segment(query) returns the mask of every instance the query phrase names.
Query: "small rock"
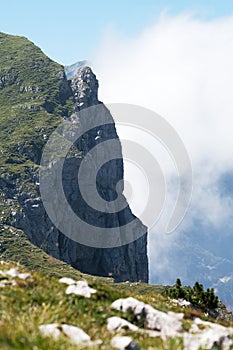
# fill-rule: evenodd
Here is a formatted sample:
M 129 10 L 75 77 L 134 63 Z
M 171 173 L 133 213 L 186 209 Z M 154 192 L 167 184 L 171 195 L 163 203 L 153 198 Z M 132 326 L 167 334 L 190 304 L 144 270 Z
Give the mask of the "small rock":
M 51 337 L 55 338 L 53 339 L 57 339 L 62 335 L 68 337 L 70 341 L 74 344 L 78 345 L 79 344 L 84 344 L 88 346 L 92 346 L 99 345 L 103 342 L 101 340 L 91 341 L 90 336 L 84 332 L 81 328 L 75 326 L 64 324 L 60 325 L 57 323 L 53 323 L 55 324 L 47 324 L 39 326 L 39 330 L 42 336 Z
M 15 286 L 16 284 L 16 283 L 13 279 L 12 281 L 5 279 L 7 280 L 1 280 L 0 285 L 0 287 L 2 287 Z
M 141 304 L 143 308 L 144 305 L 145 304 L 141 302 L 134 298 L 130 297 L 127 298 L 124 298 L 118 299 L 113 302 L 111 306 L 111 308 L 121 311 L 125 313 L 130 313 L 134 311 L 137 306 Z
M 26 279 L 30 277 L 31 275 L 28 273 L 20 273 L 17 277 L 21 279 Z
M 76 281 L 71 278 L 64 277 L 58 280 L 60 281 L 58 282 L 70 285 L 76 284 Z
M 116 349 L 121 350 L 140 350 L 140 348 L 138 344 L 130 337 L 126 336 L 115 336 L 111 341 L 111 346 Z
M 81 328 L 70 325 L 64 324 L 62 326 L 62 330 L 65 335 L 69 338 L 72 343 L 77 344 L 78 344 L 91 341 L 90 340 L 90 336 L 85 333 Z
M 191 302 L 188 301 L 184 299 L 178 298 L 180 299 L 173 299 L 171 300 L 173 304 L 178 305 L 176 306 L 187 307 L 191 306 Z
M 66 290 L 66 294 L 74 294 L 83 296 L 89 298 L 91 297 L 91 294 L 96 293 L 96 290 L 88 286 L 88 283 L 85 281 L 79 281 L 75 284 L 69 285 Z
M 6 272 L 6 274 L 12 277 L 17 277 L 21 279 L 25 279 L 31 276 L 30 275 L 29 273 L 19 273 L 17 269 L 13 268 L 10 269 L 10 270 Z
M 138 327 L 127 321 L 119 317 L 115 316 L 108 318 L 107 322 L 107 327 L 108 331 L 112 332 L 116 332 L 120 331 L 123 327 L 125 327 L 132 331 L 138 331 Z
M 39 330 L 42 336 L 47 337 L 54 337 L 52 338 L 56 339 L 60 336 L 61 332 L 58 327 L 60 326 L 56 323 L 52 324 L 48 324 L 42 325 L 39 326 Z

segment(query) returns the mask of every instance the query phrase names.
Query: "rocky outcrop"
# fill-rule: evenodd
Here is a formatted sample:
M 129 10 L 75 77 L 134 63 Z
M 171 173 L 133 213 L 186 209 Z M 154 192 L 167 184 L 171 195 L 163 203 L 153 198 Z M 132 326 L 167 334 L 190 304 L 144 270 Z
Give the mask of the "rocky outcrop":
M 233 334 L 233 327 L 225 327 L 219 324 L 213 323 L 208 321 L 204 321 L 197 317 L 193 317 L 192 321 L 188 321 L 189 326 L 185 328 L 185 317 L 184 313 L 178 313 L 170 311 L 167 313 L 160 311 L 150 305 L 131 297 L 125 298 L 116 300 L 112 303 L 111 308 L 127 314 L 133 315 L 135 321 L 139 321 L 143 325 L 143 329 L 136 329 L 134 324 L 127 325 L 130 330 L 136 332 L 143 332 L 150 337 L 159 337 L 166 341 L 168 338 L 177 339 L 182 339 L 183 343 L 182 349 L 186 350 L 211 349 L 217 348 L 220 349 L 231 349 L 233 344 L 232 336 Z M 116 318 L 108 318 L 108 330 L 117 332 L 121 330 L 122 325 L 124 325 L 125 321 L 124 319 Z
M 89 273 L 106 276 L 113 276 L 116 281 L 148 281 L 147 239 L 147 235 L 143 233 L 142 237 L 129 244 L 114 248 L 100 249 L 76 246 L 78 259 L 76 263 L 79 269 L 81 265 L 81 270 Z M 114 121 L 110 113 L 103 104 L 100 112 L 107 114 L 108 124 L 92 129 L 82 136 L 82 140 L 77 142 L 76 146 L 82 153 L 82 158 L 94 147 L 100 143 L 109 139 L 113 139 L 117 140 L 119 144 L 118 157 L 106 164 L 99 170 L 97 178 L 97 188 L 106 202 L 113 201 L 116 197 L 116 186 L 123 178 L 123 163 L 120 142 L 115 127 Z M 79 193 L 78 187 L 72 190 L 76 193 L 76 204 L 73 200 L 72 206 L 80 217 L 84 217 L 88 211 L 88 222 L 95 225 L 99 225 L 103 227 L 118 227 L 124 233 L 122 226 L 135 218 L 126 202 L 126 207 L 122 212 L 116 208 L 115 213 L 99 213 L 86 205 Z M 74 93 L 76 110 L 78 112 L 88 107 L 100 104 L 98 100 L 98 82 L 90 67 L 82 67 L 72 80 L 71 85 Z M 147 230 L 137 218 L 135 237 L 137 232 Z M 77 159 L 72 158 L 67 162 L 71 164 L 76 164 L 71 167 L 75 169 L 79 167 Z M 112 150 L 106 146 L 103 150 L 107 154 L 111 154 Z M 85 115 L 79 125 L 82 129 L 82 123 L 85 124 Z M 88 174 L 85 189 L 89 186 Z M 92 112 L 88 117 L 95 118 Z M 70 189 L 68 184 L 63 187 Z M 123 187 L 119 190 L 122 194 Z M 72 194 L 67 194 L 68 198 Z M 70 170 L 67 171 L 70 175 Z
M 75 113 L 69 120 L 78 120 L 78 127 L 85 130 L 85 119 L 77 118 L 79 112 L 91 106 L 100 105 L 103 114 L 108 121 L 106 125 L 96 127 L 83 134 L 81 138 L 77 140 L 73 148 L 66 158 L 63 171 L 63 186 L 67 200 L 75 213 L 89 224 L 107 228 L 115 227 L 119 228 L 120 235 L 124 235 L 124 224 L 135 220 L 134 232 L 129 233 L 135 237 L 139 237 L 138 232 L 142 232 L 139 238 L 128 244 L 124 244 L 124 240 L 117 246 L 113 248 L 97 248 L 81 244 L 69 238 L 57 229 L 48 216 L 41 200 L 38 173 L 31 169 L 30 182 L 34 183 L 33 191 L 24 191 L 17 178 L 11 191 L 11 199 L 17 201 L 19 208 L 11 213 L 10 224 L 23 230 L 27 235 L 31 242 L 42 248 L 51 255 L 68 263 L 82 272 L 100 276 L 113 277 L 116 282 L 127 281 L 139 281 L 148 282 L 147 234 L 145 226 L 133 215 L 122 194 L 123 164 L 120 142 L 115 127 L 114 121 L 109 111 L 98 99 L 98 82 L 90 67 L 82 67 L 71 81 L 67 81 L 63 71 L 58 78 L 61 79 L 60 89 L 56 98 L 61 100 L 61 106 L 68 97 L 69 99 L 71 88 L 75 105 Z M 102 167 L 98 172 L 96 182 L 98 191 L 107 204 L 117 197 L 116 184 L 125 203 L 125 208 L 119 211 L 117 207 L 115 213 L 101 212 L 89 206 L 82 197 L 77 179 L 78 170 L 83 159 L 93 147 L 108 139 L 114 139 L 117 145 L 118 153 L 117 159 L 113 159 Z M 54 105 L 47 100 L 43 106 L 49 113 L 53 113 Z M 88 192 L 89 180 L 89 173 L 84 181 Z M 7 198 L 9 194 L 9 186 L 3 184 L 5 191 Z M 52 183 L 49 191 L 56 191 L 56 187 Z M 56 171 L 56 163 L 51 166 L 51 172 Z M 111 154 L 112 150 L 109 146 L 104 152 Z M 53 208 L 55 208 L 59 200 L 58 196 Z M 95 114 L 90 117 L 95 119 Z M 79 227 L 76 228 L 78 235 Z M 60 220 L 64 220 L 61 215 Z
M 68 79 L 72 79 L 80 68 L 88 65 L 88 61 L 86 60 L 82 60 L 84 61 L 79 61 L 71 65 L 67 66 L 64 67 L 67 78 Z
M 16 81 L 17 77 L 17 75 L 15 74 L 13 69 L 12 69 L 5 71 L 6 72 L 0 74 L 0 90 L 4 88 L 5 87 L 12 85 Z
M 73 91 L 75 100 L 76 111 L 80 111 L 81 110 L 97 104 L 99 103 L 98 98 L 98 82 L 95 75 L 93 73 L 90 67 L 83 67 L 78 70 L 76 74 L 71 81 L 71 87 Z

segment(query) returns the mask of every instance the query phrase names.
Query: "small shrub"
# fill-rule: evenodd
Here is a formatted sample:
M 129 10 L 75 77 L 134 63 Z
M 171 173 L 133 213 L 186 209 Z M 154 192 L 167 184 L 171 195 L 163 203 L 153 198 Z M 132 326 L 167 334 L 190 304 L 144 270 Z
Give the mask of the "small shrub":
M 215 309 L 218 305 L 218 297 L 214 294 L 214 290 L 213 288 L 209 289 L 209 287 L 205 292 L 203 285 L 196 281 L 192 289 L 189 285 L 189 287 L 183 287 L 180 279 L 178 278 L 174 287 L 168 289 L 166 294 L 170 297 L 173 298 L 177 299 L 181 298 L 185 299 L 190 302 L 196 307 L 200 308 L 204 311 L 208 311 L 210 309 Z

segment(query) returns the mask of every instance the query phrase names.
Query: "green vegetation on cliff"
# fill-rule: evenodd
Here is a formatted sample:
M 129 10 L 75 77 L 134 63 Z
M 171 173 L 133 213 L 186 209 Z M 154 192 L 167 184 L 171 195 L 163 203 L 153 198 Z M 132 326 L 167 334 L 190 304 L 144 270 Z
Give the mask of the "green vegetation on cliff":
M 12 212 L 21 212 L 21 207 L 15 195 L 16 189 L 20 189 L 20 193 L 27 193 L 33 196 L 38 196 L 38 189 L 36 185 L 39 164 L 43 147 L 51 133 L 62 120 L 73 112 L 74 106 L 73 97 L 70 85 L 65 76 L 64 67 L 48 58 L 41 50 L 26 38 L 0 33 L 0 189 L 0 225 L 11 221 Z
M 67 116 L 73 109 L 73 100 L 69 84 L 65 77 L 63 67 L 49 59 L 43 52 L 26 38 L 0 33 L 0 145 L 1 156 L 0 161 L 1 174 L 14 173 L 18 173 L 22 170 L 33 165 L 33 163 L 39 163 L 42 149 L 50 133 L 61 121 L 63 116 Z

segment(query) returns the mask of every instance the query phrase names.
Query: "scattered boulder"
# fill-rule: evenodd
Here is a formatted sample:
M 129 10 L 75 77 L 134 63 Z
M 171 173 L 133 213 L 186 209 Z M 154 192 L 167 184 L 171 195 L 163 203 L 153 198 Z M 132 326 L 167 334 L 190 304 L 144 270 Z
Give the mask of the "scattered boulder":
M 22 279 L 26 279 L 31 276 L 29 273 L 20 273 L 17 269 L 13 268 L 10 269 L 5 271 L 6 270 L 0 270 L 0 276 L 2 276 L 2 278 L 0 282 L 0 287 L 16 286 L 16 282 L 14 279 L 10 279 L 11 277 L 14 278 L 16 277 Z
M 139 301 L 134 298 L 131 297 L 123 299 L 119 299 L 113 302 L 111 306 L 114 309 L 121 311 L 125 313 L 133 313 L 138 320 L 142 320 L 145 328 L 147 329 L 160 331 L 160 336 L 164 339 L 168 337 L 175 337 L 179 336 L 182 329 L 182 324 L 181 320 L 185 314 L 181 313 L 177 313 L 171 312 L 165 313 L 158 310 L 149 305 Z
M 198 350 L 200 347 L 207 350 L 217 347 L 226 350 L 231 349 L 233 344 L 233 328 L 220 325 L 215 323 L 204 321 L 199 318 L 195 318 L 192 322 L 190 320 L 190 328 L 188 332 L 185 331 L 182 323 L 184 314 L 171 312 L 165 313 L 157 310 L 149 305 L 139 301 L 134 298 L 131 297 L 123 299 L 119 299 L 113 302 L 111 306 L 113 309 L 121 311 L 125 313 L 130 313 L 134 315 L 137 320 L 143 321 L 144 329 L 138 329 L 139 332 L 148 334 L 151 337 L 159 337 L 165 340 L 172 337 L 175 338 L 183 338 L 184 350 Z M 110 320 L 110 325 L 107 329 L 113 329 L 114 322 Z M 119 323 L 119 328 L 124 327 Z M 116 329 L 117 331 L 117 323 L 115 320 Z
M 184 299 L 180 298 L 178 299 L 172 299 L 171 302 L 175 305 L 182 307 L 190 307 L 192 305 L 191 302 L 188 301 Z
M 85 333 L 81 328 L 70 325 L 65 324 L 63 325 L 62 326 L 62 330 L 65 335 L 72 341 L 72 343 L 78 344 L 88 342 L 90 342 L 90 336 Z
M 62 283 L 70 285 L 76 284 L 76 281 L 71 278 L 64 277 L 60 279 L 59 282 Z
M 74 344 L 78 344 L 76 345 L 83 344 L 88 346 L 92 346 L 99 345 L 103 342 L 101 340 L 91 341 L 91 339 L 89 335 L 84 332 L 81 328 L 71 325 L 65 324 L 59 325 L 58 323 L 55 323 L 51 324 L 40 325 L 39 330 L 42 336 L 47 337 L 54 337 L 52 338 L 57 339 L 62 335 L 63 335 L 69 338 L 69 340 Z
M 217 347 L 220 349 L 230 349 L 233 344 L 233 340 L 229 337 L 233 335 L 233 328 L 225 327 L 221 325 L 201 320 L 200 318 L 195 318 L 189 332 L 183 335 L 184 347 L 185 350 L 197 350 L 201 347 L 207 350 Z
M 139 329 L 138 327 L 127 321 L 119 317 L 115 316 L 108 318 L 107 323 L 107 327 L 108 331 L 113 332 L 117 332 L 124 328 L 128 329 L 132 331 L 138 331 Z
M 0 286 L 0 287 L 4 287 L 15 286 L 16 284 L 17 283 L 13 280 L 9 280 L 6 279 L 2 280 L 1 279 Z
M 6 272 L 6 274 L 12 277 L 17 277 L 21 279 L 26 279 L 30 277 L 31 275 L 28 273 L 20 273 L 17 269 L 13 268 L 12 268 Z
M 126 336 L 116 336 L 112 339 L 111 343 L 111 346 L 116 349 L 121 350 L 140 350 L 140 348 L 138 344 L 130 337 Z
M 48 324 L 42 325 L 39 326 L 39 330 L 42 336 L 47 337 L 53 337 L 54 339 L 58 339 L 61 333 L 60 329 L 58 327 L 60 326 L 56 323 L 52 324 Z
M 97 292 L 96 290 L 88 286 L 88 284 L 85 280 L 83 281 L 78 281 L 74 284 L 70 284 L 67 288 L 66 290 L 66 294 L 72 294 L 84 296 L 84 297 L 89 298 L 91 297 L 91 294 L 93 294 Z

